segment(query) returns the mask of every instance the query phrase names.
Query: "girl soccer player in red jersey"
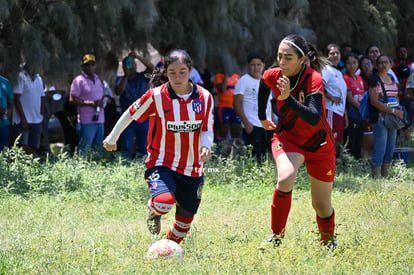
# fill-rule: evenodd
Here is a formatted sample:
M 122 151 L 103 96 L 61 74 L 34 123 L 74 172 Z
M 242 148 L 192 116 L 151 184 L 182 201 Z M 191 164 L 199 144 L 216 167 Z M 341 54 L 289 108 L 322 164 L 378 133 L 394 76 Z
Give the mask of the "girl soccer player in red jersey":
M 149 90 L 126 110 L 114 127 L 112 131 L 104 141 L 104 147 L 109 151 L 116 150 L 116 142 L 122 132 L 132 120 L 143 121 L 148 117 L 150 118 L 148 136 L 148 156 L 146 160 L 147 169 L 145 175 L 151 195 L 148 202 L 149 214 L 147 221 L 149 231 L 153 234 L 159 234 L 161 227 L 161 216 L 168 213 L 176 203 L 175 222 L 167 234 L 167 238 L 179 243 L 183 240 L 189 230 L 195 214 L 200 203 L 203 184 L 203 163 L 210 158 L 210 150 L 213 140 L 213 111 L 214 104 L 211 94 L 200 86 L 195 85 L 188 79 L 193 65 L 190 56 L 183 50 L 176 49 L 169 52 L 165 57 L 164 69 L 169 82 Z
M 277 168 L 277 184 L 273 196 L 273 200 L 271 208 L 271 226 L 272 232 L 262 244 L 260 249 L 269 245 L 278 246 L 285 234 L 285 228 L 291 206 L 292 191 L 300 166 L 305 163 L 310 178 L 312 201 L 312 205 L 316 212 L 316 219 L 320 233 L 320 240 L 322 245 L 328 245 L 332 248 L 337 245 L 334 241 L 335 213 L 331 203 L 331 196 L 336 164 L 334 138 L 325 114 L 325 101 L 323 81 L 320 71 L 329 62 L 319 55 L 315 47 L 301 36 L 292 34 L 284 38 L 279 45 L 277 59 L 280 67 L 268 69 L 263 75 L 259 90 L 259 118 L 265 130 L 275 129 L 275 133 L 272 142 L 272 150 Z M 280 113 L 280 120 L 277 126 L 266 118 L 265 112 L 270 90 L 274 93 Z

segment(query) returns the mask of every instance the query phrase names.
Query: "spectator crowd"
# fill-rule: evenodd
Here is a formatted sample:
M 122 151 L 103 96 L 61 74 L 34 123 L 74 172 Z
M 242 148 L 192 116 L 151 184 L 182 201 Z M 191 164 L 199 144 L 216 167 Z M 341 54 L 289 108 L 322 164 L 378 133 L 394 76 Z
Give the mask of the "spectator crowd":
M 389 113 L 399 117 L 400 113 L 392 108 L 394 104 L 404 106 L 411 121 L 414 115 L 414 65 L 408 58 L 407 46 L 401 45 L 396 47 L 394 55 L 384 54 L 378 45 L 371 45 L 363 52 L 347 43 L 339 45 L 331 43 L 322 52 L 330 63 L 322 69 L 326 107 L 326 115 L 334 136 L 337 161 L 341 161 L 344 151 L 349 153 L 353 158 L 371 162 L 373 177 L 386 176 L 393 157 L 397 136 L 409 133 L 411 129 L 411 124 L 400 130 L 388 130 L 383 123 L 385 114 Z M 70 83 L 69 101 L 77 110 L 76 130 L 79 138 L 77 150 L 80 154 L 91 151 L 98 152 L 102 149 L 102 142 L 114 123 L 105 123 L 105 121 L 116 121 L 123 112 L 152 86 L 151 77 L 155 72 L 163 73 L 163 60 L 156 64 L 134 51 L 121 58 L 122 72 L 117 76 L 117 58 L 111 68 L 98 68 L 98 58 L 92 53 L 85 53 L 80 63 L 80 73 Z M 214 96 L 214 133 L 215 153 L 227 157 L 250 152 L 260 163 L 270 154 L 273 132 L 263 128 L 258 117 L 258 99 L 259 87 L 265 68 L 266 57 L 256 52 L 246 53 L 246 66 L 242 72 L 212 72 L 207 68 L 194 66 L 189 77 L 192 82 L 207 89 Z M 4 77 L 0 75 L 0 151 L 16 142 L 10 138 L 12 130 L 19 135 L 18 145 L 22 147 L 27 154 L 36 154 L 40 147 L 45 104 L 45 86 L 39 68 L 25 63 L 17 77 L 17 82 L 12 84 Z M 118 149 L 126 159 L 146 158 L 147 151 L 148 119 L 141 122 L 133 121 L 123 132 L 118 142 Z M 363 119 L 359 110 L 365 92 L 369 94 L 371 106 L 378 112 L 376 119 Z M 277 125 L 280 113 L 276 106 L 274 98 L 270 97 L 267 103 L 266 117 Z M 3 60 L 0 56 L 0 74 L 3 75 Z M 109 104 L 117 107 L 111 112 L 106 109 Z M 144 71 L 138 71 L 137 67 L 144 67 Z

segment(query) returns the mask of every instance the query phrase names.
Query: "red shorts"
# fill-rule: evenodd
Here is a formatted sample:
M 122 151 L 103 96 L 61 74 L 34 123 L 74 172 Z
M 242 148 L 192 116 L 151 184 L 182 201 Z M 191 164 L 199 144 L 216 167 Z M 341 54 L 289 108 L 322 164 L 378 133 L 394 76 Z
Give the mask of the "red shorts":
M 332 126 L 331 124 L 333 135 L 334 133 L 335 141 L 337 144 L 342 142 L 343 141 L 344 133 L 345 121 L 345 117 L 343 116 L 341 116 L 336 113 L 329 110 L 327 110 L 327 117 L 332 116 L 331 120 L 328 121 L 332 121 Z
M 321 181 L 329 182 L 333 182 L 335 173 L 336 165 L 336 159 L 334 146 L 329 146 L 329 143 L 328 143 L 315 152 L 307 152 L 302 149 L 297 145 L 279 136 L 275 136 L 272 141 L 272 151 L 275 161 L 278 156 L 284 153 L 290 152 L 294 152 L 302 154 L 305 158 L 305 162 L 308 174 L 313 177 Z
M 363 120 L 363 131 L 364 135 L 374 134 L 373 133 L 373 131 L 371 123 L 370 124 L 369 120 Z

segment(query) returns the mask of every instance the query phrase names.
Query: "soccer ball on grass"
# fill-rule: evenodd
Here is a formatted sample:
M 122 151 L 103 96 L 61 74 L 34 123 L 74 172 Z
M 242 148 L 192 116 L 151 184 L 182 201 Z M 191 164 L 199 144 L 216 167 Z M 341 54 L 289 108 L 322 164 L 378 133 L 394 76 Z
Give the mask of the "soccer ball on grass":
M 183 250 L 179 244 L 171 240 L 166 239 L 162 239 L 157 241 L 150 246 L 148 250 L 147 257 L 148 260 L 153 260 L 162 258 L 165 259 L 172 259 L 181 261 L 184 255 L 184 251 Z

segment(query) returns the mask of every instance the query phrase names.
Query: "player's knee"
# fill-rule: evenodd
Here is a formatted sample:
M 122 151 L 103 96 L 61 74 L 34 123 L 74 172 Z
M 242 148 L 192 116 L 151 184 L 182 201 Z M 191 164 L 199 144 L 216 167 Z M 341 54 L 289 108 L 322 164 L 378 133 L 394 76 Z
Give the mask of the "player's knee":
M 153 211 L 155 214 L 162 215 L 167 214 L 173 207 L 175 202 L 175 198 L 173 194 L 169 193 L 164 193 L 159 195 L 158 195 L 151 200 L 150 201 L 148 206 L 152 212 Z
M 293 174 L 286 174 L 285 176 L 278 178 L 277 187 L 280 190 L 284 192 L 288 192 L 292 190 L 293 188 L 296 177 L 296 173 L 291 173 Z
M 318 216 L 322 218 L 329 217 L 332 213 L 333 209 L 331 204 L 329 203 L 331 202 L 318 201 L 320 202 L 313 201 L 312 204 L 313 207 Z

